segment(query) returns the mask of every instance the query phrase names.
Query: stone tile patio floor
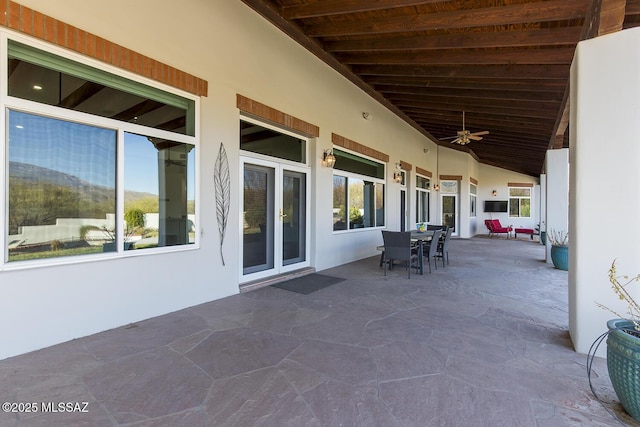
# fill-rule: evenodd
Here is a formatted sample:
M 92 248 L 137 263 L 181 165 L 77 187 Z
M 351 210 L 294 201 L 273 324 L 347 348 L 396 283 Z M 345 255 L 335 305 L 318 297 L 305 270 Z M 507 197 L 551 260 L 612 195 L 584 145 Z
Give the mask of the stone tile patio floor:
M 269 287 L 211 302 L 9 359 L 0 361 L 0 402 L 88 402 L 86 412 L 28 413 L 0 413 L 0 426 L 134 426 L 138 427 L 253 426 L 601 426 L 638 425 L 622 412 L 609 383 L 604 359 L 594 360 L 593 382 L 600 395 L 624 422 L 617 420 L 591 395 L 586 372 L 586 356 L 573 352 L 568 333 L 567 274 L 543 262 L 544 248 L 535 241 L 477 238 L 452 240 L 450 265 L 423 276 L 414 275 L 408 280 L 404 269 L 398 267 L 384 277 L 376 256 L 321 272 L 347 280 L 308 295 Z

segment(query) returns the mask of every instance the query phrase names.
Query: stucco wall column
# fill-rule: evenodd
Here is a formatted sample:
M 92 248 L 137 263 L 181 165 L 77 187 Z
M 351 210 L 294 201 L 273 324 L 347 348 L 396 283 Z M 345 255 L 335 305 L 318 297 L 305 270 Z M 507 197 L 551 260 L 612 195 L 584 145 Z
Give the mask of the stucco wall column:
M 606 330 L 606 321 L 616 316 L 596 306 L 597 301 L 624 315 L 626 309 L 611 291 L 607 273 L 612 261 L 617 258 L 619 273 L 633 275 L 640 272 L 640 229 L 637 219 L 640 209 L 640 82 L 640 29 L 631 29 L 582 42 L 578 46 L 571 71 L 571 177 L 570 222 L 569 323 L 571 336 L 577 352 L 586 353 L 595 338 Z M 600 356 L 605 356 L 605 347 L 601 346 Z M 640 297 L 637 284 L 634 293 Z
M 547 262 L 551 263 L 549 235 L 555 233 L 565 233 L 569 231 L 568 221 L 569 221 L 569 149 L 556 149 L 547 151 L 546 160 L 546 226 L 547 235 L 546 256 Z

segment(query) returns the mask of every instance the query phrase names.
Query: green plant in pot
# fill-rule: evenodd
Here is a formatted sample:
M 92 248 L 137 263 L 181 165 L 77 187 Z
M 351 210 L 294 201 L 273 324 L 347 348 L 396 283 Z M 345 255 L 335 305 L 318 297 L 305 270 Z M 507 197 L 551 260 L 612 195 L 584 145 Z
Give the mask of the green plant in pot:
M 597 303 L 598 306 L 607 310 L 619 317 L 608 321 L 607 348 L 607 367 L 612 384 L 618 398 L 627 413 L 636 420 L 640 422 L 640 306 L 633 297 L 632 285 L 640 281 L 640 274 L 633 277 L 617 274 L 615 259 L 609 271 L 609 280 L 616 295 L 627 304 L 627 312 L 624 316 L 604 305 Z
M 569 236 L 567 232 L 552 229 L 547 235 L 547 238 L 551 246 L 551 258 L 555 268 L 566 271 L 568 271 L 568 254 Z

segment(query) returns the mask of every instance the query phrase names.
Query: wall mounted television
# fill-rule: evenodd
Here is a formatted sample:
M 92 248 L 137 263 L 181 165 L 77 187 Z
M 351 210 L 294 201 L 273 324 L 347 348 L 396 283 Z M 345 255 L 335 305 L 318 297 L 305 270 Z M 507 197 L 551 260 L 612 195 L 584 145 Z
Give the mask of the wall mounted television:
M 484 201 L 484 212 L 508 212 L 508 201 L 504 200 L 488 200 Z

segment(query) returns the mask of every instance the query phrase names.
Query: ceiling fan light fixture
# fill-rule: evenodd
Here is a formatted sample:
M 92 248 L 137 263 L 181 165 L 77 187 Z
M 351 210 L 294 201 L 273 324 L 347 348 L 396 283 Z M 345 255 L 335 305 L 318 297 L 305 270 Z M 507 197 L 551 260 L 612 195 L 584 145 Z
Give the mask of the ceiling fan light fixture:
M 465 113 L 463 110 L 463 119 L 462 130 L 456 131 L 456 136 L 452 137 L 439 138 L 441 140 L 452 139 L 451 143 L 453 143 L 464 146 L 468 144 L 472 141 L 479 141 L 483 139 L 480 135 L 484 135 L 489 134 L 489 131 L 484 131 L 472 132 L 466 129 L 465 124 Z

